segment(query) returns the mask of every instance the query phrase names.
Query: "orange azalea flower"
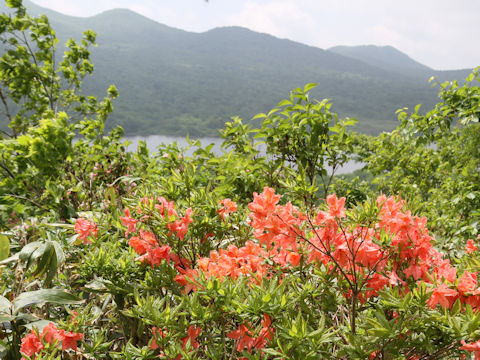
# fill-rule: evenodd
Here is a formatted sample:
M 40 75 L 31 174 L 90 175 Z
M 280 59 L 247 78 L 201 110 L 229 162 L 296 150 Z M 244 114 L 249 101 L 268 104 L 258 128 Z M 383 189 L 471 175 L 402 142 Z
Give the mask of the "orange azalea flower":
M 171 230 L 171 234 L 175 232 L 176 236 L 180 239 L 183 240 L 188 230 L 188 224 L 192 223 L 194 221 L 191 217 L 193 211 L 190 207 L 186 211 L 185 216 L 181 219 L 167 225 L 167 229 Z
M 445 308 L 450 308 L 453 304 L 459 295 L 457 291 L 452 289 L 449 289 L 446 284 L 443 283 L 434 290 L 430 298 L 427 302 L 428 306 L 433 309 L 439 304 Z
M 289 251 L 286 257 L 287 262 L 288 262 L 293 266 L 295 267 L 299 265 L 301 259 L 301 255 L 299 253 Z
M 130 246 L 134 248 L 134 249 L 139 255 L 143 255 L 143 254 L 157 246 L 157 241 L 154 234 L 150 232 L 146 231 L 140 231 L 140 238 L 135 236 L 135 237 L 130 238 L 129 243 Z
M 470 240 L 467 240 L 467 245 L 465 247 L 465 251 L 469 254 L 473 253 L 474 252 L 479 249 L 474 245 L 474 243 L 472 239 L 468 239 Z
M 456 278 L 456 269 L 450 265 L 450 260 L 446 259 L 440 259 L 438 260 L 437 260 L 435 265 L 434 273 L 437 274 L 438 279 L 444 278 L 446 280 L 452 283 L 455 282 Z
M 471 293 L 475 292 L 476 294 L 475 290 L 477 283 L 477 274 L 475 273 L 471 273 L 467 271 L 466 270 L 460 279 L 458 285 L 458 289 L 463 296 L 467 293 Z
M 196 289 L 199 285 L 197 281 L 195 280 L 199 275 L 199 270 L 197 269 L 189 269 L 185 270 L 180 267 L 177 267 L 177 271 L 178 270 L 180 274 L 176 276 L 175 275 L 174 281 L 185 287 L 183 291 L 184 294 L 188 294 L 191 291 Z
M 327 196 L 326 200 L 329 206 L 329 212 L 331 216 L 338 217 L 340 218 L 345 216 L 344 206 L 346 199 L 345 197 L 338 199 L 335 193 L 331 195 Z
M 136 232 L 136 223 L 139 221 L 131 217 L 130 211 L 129 208 L 125 208 L 124 211 L 125 216 L 124 217 L 120 217 L 121 221 L 124 226 L 127 226 L 127 230 L 125 234 L 125 237 L 127 237 L 129 233 L 134 232 Z
M 185 347 L 188 341 L 190 341 L 190 345 L 195 349 L 197 349 L 200 345 L 196 340 L 197 337 L 201 334 L 202 330 L 201 328 L 191 325 L 188 329 L 187 332 L 188 336 L 182 339 L 182 348 L 185 349 Z
M 274 212 L 276 205 L 280 199 L 281 195 L 275 195 L 273 189 L 268 187 L 264 187 L 264 192 L 259 195 L 255 191 L 253 195 L 254 199 L 253 202 L 248 205 L 249 209 L 254 213 L 256 213 L 258 217 L 264 217 L 268 214 Z
M 166 245 L 159 247 L 152 248 L 154 249 L 149 250 L 147 254 L 139 258 L 142 261 L 144 261 L 148 263 L 153 267 L 155 265 L 160 265 L 163 259 L 164 259 L 168 262 L 170 262 L 170 250 L 171 250 L 170 246 Z
M 256 340 L 254 346 L 256 349 L 260 349 L 265 347 L 267 343 L 267 341 L 271 341 L 273 338 L 273 333 L 274 331 L 271 327 L 271 319 L 269 315 L 268 314 L 264 314 L 264 318 L 261 323 L 262 325 L 259 335 Z
M 33 330 L 24 338 L 22 340 L 22 344 L 20 350 L 21 353 L 29 357 L 31 357 L 44 348 L 44 343 L 61 345 L 63 351 L 71 349 L 77 351 L 77 341 L 82 340 L 84 335 L 80 333 L 66 332 L 62 329 L 57 329 L 53 323 L 48 323 L 50 324 L 44 327 L 41 338 L 39 334 Z M 25 360 L 25 358 L 21 359 Z
M 165 218 L 165 217 L 169 218 L 174 216 L 177 217 L 178 215 L 175 209 L 175 205 L 173 201 L 169 201 L 163 197 L 158 197 L 157 201 L 161 204 L 155 204 L 155 208 L 160 211 L 161 215 Z
M 62 350 L 64 351 L 70 349 L 71 349 L 75 351 L 77 350 L 77 341 L 79 341 L 83 339 L 83 335 L 81 333 L 65 332 L 63 331 L 65 330 L 60 330 L 62 333 L 63 338 L 62 343 Z
M 465 350 L 469 352 L 474 352 L 475 358 L 475 360 L 480 360 L 480 341 L 468 344 L 463 340 L 461 340 L 462 346 L 457 349 L 464 350 Z
M 25 355 L 29 357 L 31 357 L 42 350 L 44 346 L 40 340 L 37 333 L 33 330 L 31 330 L 31 332 L 22 339 L 21 342 L 20 352 Z M 25 360 L 24 356 L 21 360 Z
M 197 289 L 199 285 L 197 279 L 201 270 L 205 278 L 213 276 L 221 280 L 226 277 L 235 279 L 241 276 L 249 277 L 252 281 L 260 283 L 263 277 L 268 276 L 274 265 L 285 266 L 297 266 L 300 262 L 302 253 L 311 262 L 320 261 L 331 271 L 338 271 L 338 276 L 344 276 L 351 282 L 360 280 L 366 282 L 359 297 L 360 301 L 365 301 L 386 286 L 399 286 L 403 295 L 411 291 L 406 281 L 409 277 L 429 283 L 446 281 L 450 286 L 442 284 L 432 290 L 428 306 L 434 309 L 438 304 L 450 308 L 458 297 L 475 308 L 480 308 L 480 288 L 476 289 L 476 274 L 464 273 L 458 284 L 458 290 L 452 287 L 458 281 L 456 270 L 444 256 L 433 248 L 433 238 L 426 227 L 427 219 L 414 216 L 408 211 L 404 211 L 404 202 L 391 197 L 381 196 L 376 200 L 380 209 L 378 222 L 367 227 L 346 225 L 341 219 L 346 216 L 344 198 L 338 199 L 334 194 L 327 197 L 328 211 L 319 211 L 313 222 L 290 203 L 279 205 L 280 195 L 276 195 L 273 189 L 265 187 L 262 194 L 254 193 L 254 200 L 248 205 L 251 212 L 249 224 L 253 229 L 253 241 L 247 241 L 243 247 L 232 246 L 211 252 L 210 256 L 197 259 L 197 269 L 190 269 L 191 265 L 167 249 L 147 240 L 148 236 L 140 235 L 129 242 L 142 257 L 153 264 L 160 263 L 162 259 L 170 259 L 179 273 L 174 280 L 183 285 L 186 293 Z M 179 219 L 174 209 L 174 203 L 159 197 L 157 208 L 167 220 L 167 228 L 180 239 L 184 238 L 192 221 L 192 210 L 188 209 L 183 218 Z M 237 207 L 229 198 L 220 202 L 223 206 L 218 212 L 222 219 Z M 242 350 L 253 346 L 248 338 L 253 339 L 248 333 L 248 329 L 245 324 Z M 477 251 L 472 239 L 467 242 L 467 251 Z M 388 247 L 380 242 L 385 232 L 388 236 Z M 135 230 L 135 224 L 124 224 Z M 229 336 L 237 336 L 235 330 Z
M 236 211 L 237 211 L 237 206 L 236 202 L 231 201 L 231 199 L 227 198 L 223 200 L 219 203 L 224 206 L 217 211 L 217 212 L 224 221 L 224 216 Z
M 75 232 L 79 235 L 78 238 L 79 239 L 84 241 L 84 244 L 92 243 L 91 241 L 87 239 L 90 236 L 97 237 L 97 230 L 98 232 L 97 226 L 95 223 L 90 221 L 83 218 L 76 219 L 75 229 L 74 227 Z
M 251 337 L 253 334 L 245 324 L 241 324 L 237 330 L 231 332 L 226 334 L 229 338 L 236 340 L 238 340 L 237 347 L 236 346 L 237 351 L 241 352 L 246 347 L 247 351 L 251 351 L 252 348 L 255 344 L 255 338 Z
M 157 342 L 159 340 L 159 336 L 163 338 L 167 337 L 166 336 L 166 333 L 159 328 L 155 327 L 153 327 L 152 330 L 153 336 L 153 340 L 149 347 L 150 347 L 150 349 L 154 350 L 159 348 L 159 344 L 158 346 Z

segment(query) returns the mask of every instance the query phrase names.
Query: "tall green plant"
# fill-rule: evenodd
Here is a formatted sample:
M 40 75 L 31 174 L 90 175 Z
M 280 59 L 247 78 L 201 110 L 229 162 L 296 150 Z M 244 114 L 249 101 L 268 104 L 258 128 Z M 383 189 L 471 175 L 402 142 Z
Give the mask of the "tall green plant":
M 267 113 L 257 114 L 253 119 L 263 119 L 261 127 L 257 129 L 253 129 L 244 124 L 236 117 L 232 123 L 227 123 L 222 135 L 225 140 L 225 145 L 233 147 L 234 151 L 240 154 L 255 158 L 255 165 L 260 164 L 265 171 L 266 184 L 278 188 L 280 192 L 293 194 L 300 202 L 312 205 L 317 197 L 317 191 L 324 200 L 329 191 L 335 174 L 349 159 L 352 149 L 352 134 L 347 129 L 357 122 L 353 118 L 339 119 L 337 114 L 330 112 L 332 104 L 326 99 L 320 101 L 310 100 L 309 91 L 317 84 L 308 84 L 303 88 L 296 88 L 290 94 L 289 98 L 282 101 Z M 266 147 L 264 156 L 260 153 L 259 149 L 262 145 Z M 254 136 L 256 141 L 252 140 Z

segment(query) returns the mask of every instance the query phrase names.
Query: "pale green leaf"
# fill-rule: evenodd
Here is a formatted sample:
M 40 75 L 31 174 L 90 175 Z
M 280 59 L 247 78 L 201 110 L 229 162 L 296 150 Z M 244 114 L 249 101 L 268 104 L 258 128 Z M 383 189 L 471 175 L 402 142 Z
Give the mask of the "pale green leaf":
M 4 235 L 0 235 L 0 261 L 1 261 L 8 258 L 10 250 L 10 245 L 8 237 Z
M 71 304 L 78 304 L 84 301 L 71 294 L 61 289 L 43 289 L 35 291 L 25 292 L 21 294 L 13 301 L 13 305 L 16 313 L 22 308 L 30 306 L 44 303 L 48 302 L 49 303 L 62 305 Z

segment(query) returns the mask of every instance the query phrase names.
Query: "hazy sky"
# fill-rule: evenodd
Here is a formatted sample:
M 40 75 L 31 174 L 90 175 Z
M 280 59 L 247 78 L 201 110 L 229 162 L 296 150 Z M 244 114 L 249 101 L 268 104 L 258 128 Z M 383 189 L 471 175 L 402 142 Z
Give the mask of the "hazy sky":
M 203 0 L 32 0 L 37 4 L 66 14 L 78 16 L 90 16 L 112 8 L 128 8 L 166 25 L 190 31 L 201 32 L 220 26 L 237 25 L 246 27 L 256 31 L 268 33 L 281 38 L 286 38 L 324 49 L 336 45 L 360 45 L 364 44 L 391 45 L 404 52 L 419 62 L 439 70 L 449 69 L 472 68 L 480 65 L 480 0 L 279 0 L 211 0 L 207 3 Z

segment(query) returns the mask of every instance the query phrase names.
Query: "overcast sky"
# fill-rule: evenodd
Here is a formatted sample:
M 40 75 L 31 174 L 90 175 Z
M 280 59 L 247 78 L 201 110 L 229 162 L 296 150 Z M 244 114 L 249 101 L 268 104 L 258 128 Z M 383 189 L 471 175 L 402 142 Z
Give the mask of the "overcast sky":
M 480 0 L 279 0 L 211 0 L 207 3 L 203 0 L 32 0 L 37 4 L 69 15 L 80 16 L 91 16 L 106 10 L 116 8 L 128 8 L 166 25 L 190 31 L 201 32 L 220 26 L 239 25 L 256 31 L 268 33 L 281 38 L 286 38 L 325 49 L 337 45 L 360 45 L 364 44 L 391 45 L 404 52 L 417 61 L 438 70 L 472 68 L 480 65 Z

